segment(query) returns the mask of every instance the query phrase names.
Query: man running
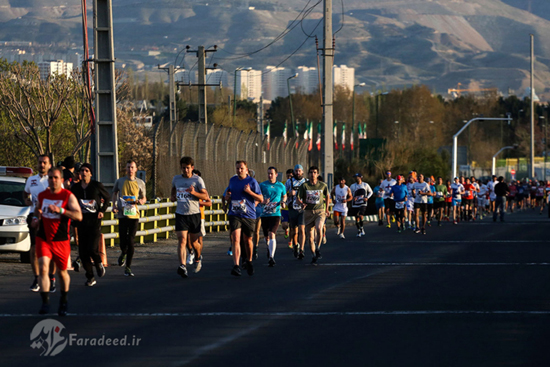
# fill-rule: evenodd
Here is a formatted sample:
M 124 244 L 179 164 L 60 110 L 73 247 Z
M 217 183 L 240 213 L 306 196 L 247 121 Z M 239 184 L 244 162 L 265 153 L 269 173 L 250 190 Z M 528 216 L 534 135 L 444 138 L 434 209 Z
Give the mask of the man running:
M 300 187 L 297 196 L 299 204 L 303 205 L 304 211 L 304 219 L 307 232 L 309 236 L 310 247 L 312 254 L 312 264 L 316 265 L 317 259 L 321 257 L 320 248 L 323 235 L 323 227 L 326 219 L 329 215 L 330 195 L 329 197 L 328 187 L 325 183 L 318 180 L 319 174 L 319 169 L 315 166 L 311 166 L 308 171 L 308 175 L 309 181 L 303 183 Z
M 464 214 L 464 220 L 469 221 L 475 219 L 472 215 L 473 211 L 474 195 L 475 190 L 476 192 L 476 187 L 471 183 L 470 178 L 466 178 L 466 182 L 463 186 L 465 191 L 463 196 Z
M 268 179 L 260 184 L 260 188 L 263 198 L 262 206 L 261 223 L 268 250 L 268 261 L 269 267 L 273 267 L 276 263 L 274 259 L 277 245 L 276 240 L 276 234 L 281 218 L 281 208 L 286 207 L 286 191 L 285 187 L 282 183 L 277 181 L 278 170 L 274 167 L 269 167 L 267 173 Z
M 246 269 L 249 276 L 254 275 L 254 269 L 252 264 L 253 248 L 253 236 L 256 220 L 256 202 L 263 202 L 264 199 L 261 193 L 260 187 L 257 181 L 249 175 L 247 161 L 241 160 L 236 162 L 236 175 L 231 178 L 229 182 L 226 198 L 230 205 L 228 216 L 232 242 L 234 266 L 230 273 L 235 276 L 241 276 L 240 262 L 241 254 L 241 233 L 244 241 L 244 252 L 243 257 L 245 261 L 243 265 Z
M 103 277 L 105 274 L 105 269 L 99 251 L 99 244 L 101 233 L 101 221 L 109 205 L 110 195 L 101 183 L 92 179 L 92 165 L 89 163 L 83 163 L 80 168 L 80 175 L 82 180 L 72 186 L 71 191 L 78 201 L 83 217 L 82 221 L 73 223 L 77 229 L 79 253 L 80 260 L 85 271 L 87 280 L 84 285 L 90 287 L 96 284 L 91 260 L 93 260 L 98 277 Z
M 47 314 L 49 310 L 49 301 L 50 279 L 48 272 L 50 268 L 50 263 L 53 259 L 59 271 L 59 275 L 61 291 L 61 296 L 58 311 L 58 316 L 66 316 L 68 305 L 68 295 L 70 279 L 67 269 L 70 259 L 70 220 L 82 221 L 82 214 L 77 199 L 70 191 L 62 188 L 63 180 L 63 170 L 55 166 L 48 171 L 48 189 L 39 194 L 33 217 L 32 224 L 37 229 L 36 240 L 36 253 L 39 264 L 39 279 L 41 291 L 42 305 L 38 314 Z
M 373 195 L 373 191 L 368 183 L 362 181 L 362 174 L 357 172 L 354 176 L 356 182 L 350 186 L 350 190 L 353 197 L 351 205 L 351 211 L 350 215 L 355 217 L 356 222 L 356 226 L 358 230 L 357 238 L 365 235 L 363 218 L 365 216 L 369 198 Z
M 419 233 L 426 234 L 425 228 L 427 217 L 427 208 L 428 196 L 432 195 L 429 184 L 424 181 L 424 177 L 421 173 L 418 176 L 418 181 L 413 185 L 413 189 L 415 193 L 415 214 L 417 226 L 415 233 Z
M 388 170 L 386 173 L 386 177 L 384 181 L 383 181 L 381 185 L 384 190 L 384 199 L 385 209 L 387 224 L 387 228 L 391 228 L 391 215 L 393 211 L 394 207 L 394 201 L 390 198 L 391 188 L 393 186 L 396 184 L 396 180 L 391 177 L 392 173 Z
M 306 180 L 303 176 L 303 167 L 298 164 L 294 167 L 294 176 L 287 180 L 285 186 L 289 203 L 289 214 L 290 236 L 293 242 L 294 248 L 294 256 L 300 260 L 304 258 L 304 247 L 306 238 L 305 235 L 305 229 L 304 212 L 301 204 L 295 199 L 299 188 Z
M 385 211 L 384 200 L 384 191 L 381 185 L 382 185 L 383 179 L 380 179 L 379 182 L 378 186 L 375 187 L 373 191 L 376 196 L 375 199 L 375 203 L 378 215 L 378 224 L 379 226 L 383 226 L 384 216 Z M 360 236 L 360 234 L 357 235 Z
M 438 226 L 441 226 L 444 210 L 445 212 L 445 199 L 447 196 L 447 187 L 444 183 L 442 177 L 438 177 L 435 187 L 434 207 L 433 208 L 438 222 Z
M 392 187 L 391 196 L 395 202 L 395 206 L 396 220 L 399 234 L 404 230 L 404 215 L 408 192 L 407 186 L 404 181 L 404 177 L 398 174 L 397 179 L 397 184 Z
M 345 232 L 345 222 L 348 212 L 347 203 L 352 200 L 352 193 L 350 189 L 346 184 L 345 178 L 341 177 L 339 180 L 339 184 L 333 188 L 331 192 L 331 196 L 334 200 L 335 204 L 333 208 L 334 222 L 337 229 L 337 234 L 340 238 L 345 239 L 344 230 Z M 358 235 L 359 237 L 361 233 L 360 229 Z
M 462 203 L 462 196 L 465 192 L 464 187 L 459 181 L 459 177 L 455 177 L 454 182 L 451 186 L 452 197 L 453 217 L 453 224 L 457 224 L 459 220 L 461 201 Z
M 31 210 L 27 218 L 27 222 L 29 229 L 29 234 L 31 243 L 30 254 L 30 260 L 31 266 L 34 276 L 34 280 L 30 287 L 31 292 L 40 292 L 38 259 L 36 255 L 35 238 L 36 240 L 36 228 L 30 225 L 32 220 L 38 199 L 38 195 L 48 188 L 48 172 L 51 167 L 50 157 L 45 154 L 38 156 L 37 170 L 38 174 L 30 177 L 27 179 L 24 191 L 24 197 L 26 205 L 31 206 Z M 55 262 L 50 262 L 50 292 L 54 293 L 56 289 L 55 270 Z
M 201 235 L 201 221 L 200 200 L 209 200 L 209 197 L 203 179 L 197 175 L 193 175 L 194 165 L 194 161 L 192 157 L 182 157 L 180 160 L 180 167 L 182 174 L 174 176 L 172 181 L 171 198 L 172 202 L 177 202 L 176 215 L 176 233 L 178 240 L 178 259 L 180 264 L 177 270 L 177 274 L 184 278 L 188 278 L 188 272 L 186 266 L 186 257 L 188 237 L 189 235 L 194 254 L 194 272 L 197 273 L 202 269 L 202 249 L 199 242 L 199 238 Z
M 112 195 L 113 211 L 119 220 L 119 230 L 121 254 L 118 259 L 118 266 L 125 267 L 124 275 L 133 278 L 134 274 L 131 269 L 131 266 L 134 253 L 134 240 L 138 227 L 140 214 L 137 205 L 143 205 L 146 201 L 146 187 L 144 182 L 140 179 L 136 177 L 137 169 L 137 164 L 133 159 L 126 162 L 126 176 L 120 178 L 115 182 Z

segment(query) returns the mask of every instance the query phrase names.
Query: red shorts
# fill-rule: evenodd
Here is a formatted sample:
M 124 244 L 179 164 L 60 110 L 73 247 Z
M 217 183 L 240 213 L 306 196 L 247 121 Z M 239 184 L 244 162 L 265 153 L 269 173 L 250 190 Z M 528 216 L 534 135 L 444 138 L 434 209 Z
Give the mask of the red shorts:
M 42 257 L 47 257 L 54 260 L 57 267 L 61 270 L 66 270 L 68 266 L 70 259 L 70 253 L 71 249 L 70 244 L 70 240 L 62 241 L 56 241 L 48 242 L 37 236 L 36 239 L 36 253 L 38 260 Z

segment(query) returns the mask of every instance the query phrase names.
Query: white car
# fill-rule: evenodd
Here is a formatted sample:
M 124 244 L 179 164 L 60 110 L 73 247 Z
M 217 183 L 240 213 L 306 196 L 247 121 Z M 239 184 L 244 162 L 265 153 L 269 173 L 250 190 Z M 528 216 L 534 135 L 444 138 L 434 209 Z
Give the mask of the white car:
M 30 248 L 31 244 L 27 222 L 27 218 L 30 212 L 30 207 L 26 205 L 24 198 L 24 192 L 26 179 L 22 177 L 15 177 L 10 175 L 19 175 L 23 172 L 27 175 L 32 174 L 32 169 L 28 168 L 23 168 L 9 169 L 12 167 L 0 167 L 0 252 L 20 252 L 21 262 L 30 263 Z

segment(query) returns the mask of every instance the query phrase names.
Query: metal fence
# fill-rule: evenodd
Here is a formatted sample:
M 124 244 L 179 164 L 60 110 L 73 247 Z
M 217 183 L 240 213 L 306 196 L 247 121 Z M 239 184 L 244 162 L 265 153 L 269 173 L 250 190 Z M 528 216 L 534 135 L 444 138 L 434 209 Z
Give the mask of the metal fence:
M 169 197 L 173 176 L 180 173 L 179 159 L 183 156 L 191 156 L 195 162 L 195 168 L 201 171 L 208 192 L 212 195 L 222 195 L 230 179 L 235 173 L 235 160 L 246 160 L 250 169 L 256 171 L 256 177 L 259 182 L 267 179 L 267 168 L 274 165 L 281 173 L 299 163 L 305 166 L 309 163 L 307 151 L 308 142 L 300 139 L 296 149 L 296 139 L 289 139 L 286 145 L 281 137 L 271 138 L 269 150 L 267 140 L 264 135 L 256 132 L 246 132 L 227 127 L 210 125 L 206 128 L 205 124 L 193 123 L 179 123 L 170 131 L 169 122 L 163 122 L 156 128 L 155 139 L 155 157 L 152 177 L 154 197 Z

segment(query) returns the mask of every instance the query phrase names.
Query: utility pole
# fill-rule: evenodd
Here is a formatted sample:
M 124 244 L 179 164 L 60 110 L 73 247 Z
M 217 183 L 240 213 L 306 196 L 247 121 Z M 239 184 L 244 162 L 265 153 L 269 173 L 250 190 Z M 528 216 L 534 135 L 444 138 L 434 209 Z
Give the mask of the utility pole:
M 530 33 L 531 49 L 530 88 L 530 129 L 531 127 L 530 136 L 530 170 L 529 174 L 530 178 L 534 178 L 535 176 L 534 144 L 534 98 L 535 94 L 534 87 L 534 35 Z
M 95 73 L 95 109 L 96 123 L 92 131 L 92 157 L 96 174 L 95 179 L 102 182 L 106 188 L 112 188 L 118 177 L 118 148 L 116 106 L 115 69 L 112 12 L 112 0 L 94 0 L 93 14 L 94 18 L 94 53 Z
M 324 0 L 324 22 L 323 57 L 323 122 L 325 134 L 324 135 L 322 150 L 323 156 L 323 174 L 326 182 L 332 189 L 334 162 L 334 154 L 333 135 L 330 133 L 333 128 L 333 66 L 334 50 L 332 28 L 332 0 Z
M 169 106 L 170 132 L 169 152 L 169 156 L 173 156 L 174 146 L 174 140 L 172 135 L 176 125 L 177 120 L 177 116 L 175 96 L 176 85 L 175 84 L 175 72 L 176 68 L 172 65 L 169 65 L 168 68 L 162 68 L 158 65 L 158 69 L 163 70 L 167 70 L 169 77 Z
M 195 53 L 198 58 L 198 84 L 192 86 L 198 86 L 198 90 L 199 112 L 199 123 L 204 123 L 206 132 L 208 131 L 207 126 L 207 106 L 206 87 L 210 85 L 206 85 L 206 71 L 205 58 L 207 53 L 217 51 L 217 46 L 214 46 L 214 50 L 205 50 L 205 46 L 199 46 L 197 50 L 189 50 L 190 46 L 187 46 L 187 52 L 191 52 Z M 219 85 L 221 89 L 221 80 Z M 217 66 L 214 64 L 214 68 Z

